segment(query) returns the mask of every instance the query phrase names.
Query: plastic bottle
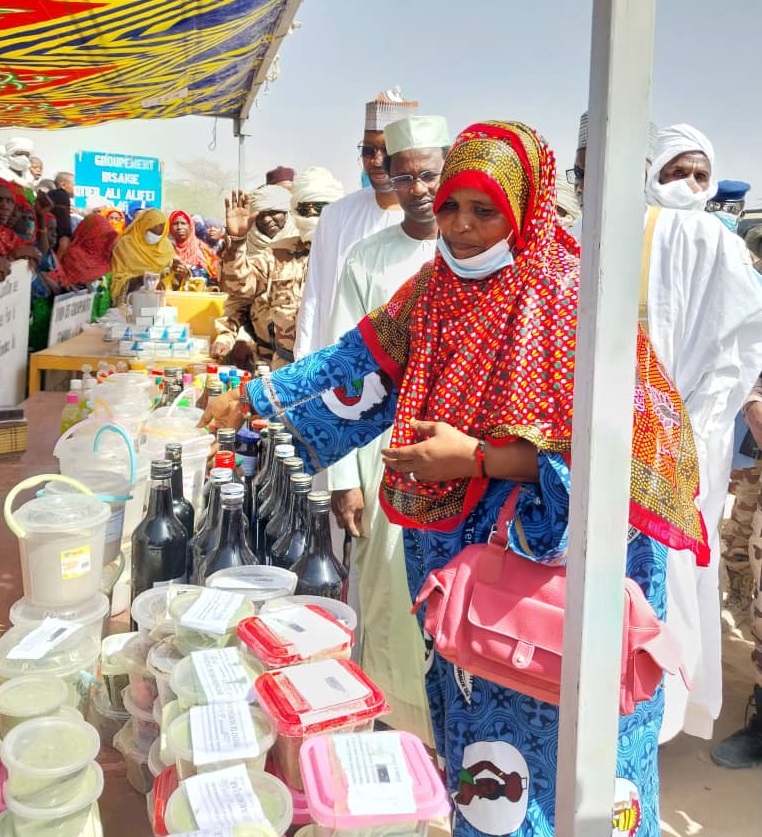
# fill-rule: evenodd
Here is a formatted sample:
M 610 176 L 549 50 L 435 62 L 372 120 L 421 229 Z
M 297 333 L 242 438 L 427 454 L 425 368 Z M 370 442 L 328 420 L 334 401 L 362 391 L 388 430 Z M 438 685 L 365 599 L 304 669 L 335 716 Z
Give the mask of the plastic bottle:
M 232 483 L 232 471 L 227 468 L 213 468 L 210 475 L 210 482 L 209 503 L 199 519 L 199 526 L 195 535 L 190 543 L 189 554 L 188 578 L 191 583 L 199 583 L 199 578 L 206 558 L 215 543 L 221 515 L 221 487 Z
M 217 528 L 215 545 L 204 561 L 199 574 L 199 583 L 216 571 L 233 567 L 251 565 L 260 563 L 248 545 L 246 535 L 248 525 L 243 513 L 243 505 L 244 495 L 243 486 L 233 483 L 221 486 L 221 514 L 220 523 Z
M 81 410 L 79 402 L 79 394 L 75 391 L 70 391 L 66 396 L 66 402 L 61 414 L 60 431 L 62 435 L 73 426 L 81 421 Z
M 288 569 L 302 556 L 305 548 L 309 517 L 308 495 L 312 488 L 312 478 L 309 474 L 301 473 L 295 473 L 290 476 L 290 495 L 287 526 L 284 532 L 275 542 L 270 553 L 272 565 Z
M 348 573 L 333 552 L 331 541 L 329 518 L 331 501 L 329 492 L 319 491 L 308 494 L 309 518 L 305 551 L 291 568 L 298 578 L 295 593 L 299 595 L 316 595 L 340 600 L 346 603 Z
M 83 379 L 83 396 L 80 402 L 80 406 L 82 411 L 83 417 L 86 418 L 91 415 L 94 409 L 94 390 L 97 384 L 96 380 L 91 375 Z
M 264 563 L 272 564 L 272 552 L 275 541 L 283 534 L 288 524 L 288 516 L 290 501 L 290 477 L 303 472 L 304 468 L 302 460 L 298 457 L 291 457 L 282 461 L 282 479 L 279 488 L 279 493 L 274 499 L 274 507 L 273 512 L 264 530 Z

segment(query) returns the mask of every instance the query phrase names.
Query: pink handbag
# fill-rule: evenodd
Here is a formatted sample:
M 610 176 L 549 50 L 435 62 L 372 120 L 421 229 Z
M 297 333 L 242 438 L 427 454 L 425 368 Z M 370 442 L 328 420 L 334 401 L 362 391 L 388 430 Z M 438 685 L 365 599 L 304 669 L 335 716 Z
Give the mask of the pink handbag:
M 516 488 L 503 506 L 488 543 L 468 546 L 440 570 L 430 573 L 413 606 L 414 613 L 426 602 L 425 629 L 433 638 L 435 648 L 445 659 L 472 674 L 552 704 L 559 705 L 566 578 L 565 567 L 549 566 L 523 558 L 510 549 L 507 542 L 508 523 L 513 519 L 519 492 Z M 651 699 L 665 671 L 682 673 L 680 647 L 664 623 L 659 620 L 636 581 L 626 578 L 621 670 L 620 714 L 632 714 L 638 702 Z

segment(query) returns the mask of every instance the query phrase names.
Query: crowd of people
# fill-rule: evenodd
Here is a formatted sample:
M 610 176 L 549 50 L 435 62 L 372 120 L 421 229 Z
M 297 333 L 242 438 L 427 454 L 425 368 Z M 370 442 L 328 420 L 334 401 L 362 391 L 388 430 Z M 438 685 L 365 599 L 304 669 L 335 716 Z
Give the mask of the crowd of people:
M 30 259 L 44 289 L 81 284 L 110 272 L 110 298 L 117 305 L 150 273 L 166 286 L 190 290 L 217 287 L 228 295 L 210 352 L 244 369 L 266 363 L 273 374 L 213 400 L 202 421 L 238 427 L 247 408 L 264 417 L 284 416 L 307 467 L 326 470 L 337 524 L 355 537 L 361 623 L 361 663 L 390 703 L 389 726 L 416 733 L 438 753 L 456 809 L 455 837 L 510 834 L 543 837 L 553 835 L 558 707 L 473 675 L 443 658 L 410 609 L 426 579 L 469 544 L 486 542 L 508 498 L 513 502 L 506 537 L 511 549 L 524 559 L 556 567 L 566 559 L 579 259 L 578 229 L 583 209 L 588 117 L 582 115 L 573 167 L 558 172 L 553 151 L 535 130 L 518 122 L 486 121 L 468 126 L 453 139 L 444 116 L 418 114 L 418 104 L 388 90 L 367 104 L 359 149 L 366 187 L 348 194 L 326 168 L 276 168 L 251 195 L 236 191 L 225 201 L 225 223 L 145 206 L 126 214 L 101 206 L 74 225 L 56 191 L 70 195 L 61 175 L 32 201 L 26 186 L 10 176 L 0 183 L 0 257 Z M 719 179 L 711 140 L 693 126 L 676 124 L 660 131 L 652 125 L 644 175 L 644 242 L 636 364 L 627 575 L 638 583 L 654 611 L 681 640 L 685 677 L 666 675 L 663 686 L 620 720 L 614 832 L 659 836 L 657 746 L 682 731 L 709 739 L 721 706 L 720 581 L 723 558 L 729 579 L 743 578 L 754 641 L 752 713 L 744 727 L 714 748 L 714 761 L 730 769 L 762 764 L 762 510 L 756 448 L 741 484 L 730 528 L 720 533 L 738 417 L 743 412 L 755 442 L 762 448 L 762 281 L 757 271 L 759 234 L 737 235 L 749 184 Z M 18 157 L 6 144 L 8 171 L 31 173 Z

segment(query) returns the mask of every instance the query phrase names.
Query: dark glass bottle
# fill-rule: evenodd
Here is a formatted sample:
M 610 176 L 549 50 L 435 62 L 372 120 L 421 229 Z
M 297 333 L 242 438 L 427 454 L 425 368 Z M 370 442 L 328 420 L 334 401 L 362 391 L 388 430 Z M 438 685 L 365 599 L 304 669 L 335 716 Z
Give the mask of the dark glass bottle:
M 210 482 L 209 504 L 205 512 L 205 516 L 200 520 L 198 530 L 190 543 L 189 552 L 189 561 L 190 565 L 188 576 L 190 582 L 196 584 L 200 583 L 199 574 L 207 556 L 215 544 L 221 516 L 221 488 L 232 483 L 232 471 L 228 468 L 213 468 L 210 475 Z
M 199 570 L 199 582 L 203 583 L 205 579 L 217 571 L 233 567 L 259 564 L 258 559 L 248 547 L 246 536 L 248 525 L 243 514 L 244 489 L 241 485 L 233 483 L 221 487 L 221 517 L 214 546 Z
M 333 553 L 329 519 L 331 502 L 330 493 L 326 491 L 313 491 L 308 494 L 309 518 L 305 551 L 290 569 L 297 575 L 297 583 L 295 591 L 296 595 L 318 595 L 347 602 L 347 571 Z
M 302 556 L 305 548 L 309 516 L 308 496 L 312 487 L 312 477 L 304 473 L 297 473 L 290 476 L 290 495 L 288 519 L 286 529 L 273 545 L 271 553 L 271 561 L 272 565 L 291 570 L 292 565 Z
M 259 487 L 255 502 L 255 514 L 258 515 L 260 510 L 267 501 L 272 491 L 276 470 L 276 453 L 282 445 L 287 445 L 292 449 L 289 455 L 293 456 L 295 452 L 292 444 L 292 435 L 285 432 L 278 432 L 272 437 L 272 458 L 268 467 L 268 471 Z
M 133 600 L 141 593 L 155 586 L 171 582 L 181 582 L 185 580 L 188 538 L 185 528 L 175 517 L 172 506 L 172 491 L 171 484 L 172 464 L 166 460 L 156 460 L 151 463 L 151 485 L 146 515 L 134 530 L 132 537 L 132 568 L 131 583 Z
M 285 432 L 285 426 L 278 422 L 270 422 L 268 426 L 261 436 L 264 441 L 264 448 L 261 440 L 260 445 L 259 468 L 254 484 L 254 487 L 257 493 L 265 481 L 270 471 L 274 454 L 275 434 Z
M 163 407 L 171 405 L 173 396 L 177 393 L 172 392 L 176 382 L 178 373 L 182 376 L 182 371 L 179 367 L 165 366 L 163 373 L 162 392 L 157 407 Z
M 283 502 L 283 496 L 285 492 L 285 484 L 283 464 L 284 460 L 294 457 L 294 445 L 276 445 L 273 480 L 271 489 L 260 505 L 257 511 L 256 526 L 255 551 L 261 562 L 265 563 L 265 530 L 279 503 Z
M 235 464 L 235 454 L 230 451 L 217 451 L 214 456 L 213 468 L 225 468 L 231 471 L 233 481 L 242 482 L 236 471 Z M 208 500 L 211 487 L 210 480 L 207 480 L 203 488 L 202 494 L 204 506 L 208 508 Z
M 272 564 L 272 551 L 274 543 L 284 532 L 288 524 L 288 517 L 290 502 L 290 476 L 303 472 L 304 468 L 302 460 L 298 457 L 290 457 L 282 461 L 282 468 L 283 474 L 278 496 L 274 498 L 274 507 L 273 512 L 264 530 L 264 563 Z
M 182 458 L 182 447 L 181 443 L 172 442 L 165 445 L 165 458 L 172 463 L 172 472 L 171 481 L 173 510 L 175 515 L 185 528 L 189 539 L 193 537 L 195 512 L 193 505 L 184 497 Z
M 245 492 L 244 497 L 244 513 L 247 520 L 251 520 L 253 507 L 252 500 L 252 483 L 255 478 L 257 470 L 258 449 L 260 434 L 244 425 L 236 435 L 236 455 L 240 458 Z

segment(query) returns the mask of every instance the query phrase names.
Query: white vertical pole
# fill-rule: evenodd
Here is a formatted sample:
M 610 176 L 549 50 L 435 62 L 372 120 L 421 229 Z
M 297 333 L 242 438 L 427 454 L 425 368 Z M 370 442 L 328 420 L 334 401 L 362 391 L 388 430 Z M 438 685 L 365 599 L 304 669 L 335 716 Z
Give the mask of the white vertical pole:
M 616 748 L 623 589 L 627 529 L 637 307 L 642 242 L 644 165 L 650 94 L 655 0 L 594 0 L 590 82 L 589 139 L 586 157 L 582 262 L 572 453 L 573 469 L 570 514 L 570 531 L 556 806 L 556 837 L 611 837 Z

